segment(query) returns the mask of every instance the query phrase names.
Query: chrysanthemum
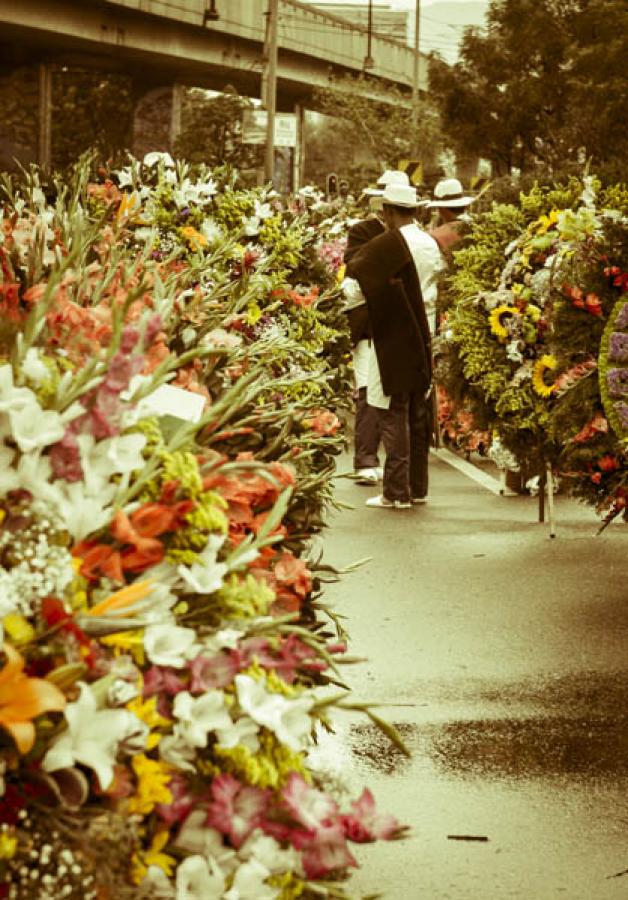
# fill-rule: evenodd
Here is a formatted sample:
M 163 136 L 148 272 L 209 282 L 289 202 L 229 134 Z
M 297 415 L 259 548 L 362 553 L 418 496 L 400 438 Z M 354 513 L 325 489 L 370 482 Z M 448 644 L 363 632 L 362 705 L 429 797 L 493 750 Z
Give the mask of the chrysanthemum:
M 493 309 L 489 316 L 489 324 L 492 333 L 501 339 L 507 339 L 509 336 L 509 332 L 505 325 L 505 321 L 514 315 L 518 315 L 519 311 L 516 307 L 505 304 L 501 304 Z
M 534 366 L 532 376 L 532 385 L 537 394 L 543 397 L 549 397 L 558 388 L 554 379 L 550 384 L 547 380 L 547 372 L 553 372 L 557 367 L 557 361 L 553 355 L 545 354 L 537 360 Z

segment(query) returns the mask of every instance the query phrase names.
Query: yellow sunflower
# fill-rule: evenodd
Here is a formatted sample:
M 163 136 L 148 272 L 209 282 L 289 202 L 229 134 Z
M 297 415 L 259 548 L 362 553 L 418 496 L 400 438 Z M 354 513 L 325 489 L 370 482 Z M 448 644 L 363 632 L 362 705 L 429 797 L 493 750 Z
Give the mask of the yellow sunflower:
M 559 215 L 559 210 L 553 208 L 548 215 L 541 215 L 538 220 L 534 223 L 533 228 L 536 232 L 538 236 L 546 233 L 557 224 Z
M 501 304 L 493 309 L 489 316 L 489 325 L 492 333 L 501 339 L 507 339 L 510 333 L 503 323 L 507 318 L 520 313 L 516 307 L 505 304 Z
M 534 366 L 532 376 L 532 385 L 537 394 L 546 398 L 552 395 L 556 388 L 556 384 L 554 381 L 549 385 L 546 380 L 546 373 L 554 371 L 557 367 L 557 361 L 553 355 L 545 354 L 537 360 Z

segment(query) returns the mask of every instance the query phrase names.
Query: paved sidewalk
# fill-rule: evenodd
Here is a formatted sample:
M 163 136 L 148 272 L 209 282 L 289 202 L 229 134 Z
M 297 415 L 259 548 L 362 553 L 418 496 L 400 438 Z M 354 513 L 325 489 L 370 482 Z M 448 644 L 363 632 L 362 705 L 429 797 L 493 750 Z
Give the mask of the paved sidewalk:
M 370 555 L 372 562 L 328 588 L 325 597 L 347 620 L 351 652 L 369 661 L 345 671 L 357 698 L 399 704 L 385 711 L 388 719 L 398 724 L 414 756 L 408 761 L 362 719 L 340 721 L 337 736 L 324 740 L 315 759 L 320 766 L 350 782 L 352 787 L 371 786 L 380 806 L 412 825 L 412 837 L 404 842 L 365 848 L 362 868 L 352 882 L 357 895 L 381 891 L 388 900 L 499 900 L 503 898 L 597 900 L 628 897 L 628 876 L 607 878 L 628 867 L 628 526 L 618 523 L 596 538 L 597 519 L 588 508 L 557 497 L 558 537 L 550 541 L 548 529 L 536 521 L 537 501 L 528 497 L 498 497 L 435 457 L 431 460 L 430 504 L 405 511 L 366 509 L 363 501 L 374 492 L 344 479 L 337 480 L 337 498 L 356 507 L 333 514 L 324 541 L 326 561 L 340 567 Z M 449 834 L 489 840 L 452 840 Z

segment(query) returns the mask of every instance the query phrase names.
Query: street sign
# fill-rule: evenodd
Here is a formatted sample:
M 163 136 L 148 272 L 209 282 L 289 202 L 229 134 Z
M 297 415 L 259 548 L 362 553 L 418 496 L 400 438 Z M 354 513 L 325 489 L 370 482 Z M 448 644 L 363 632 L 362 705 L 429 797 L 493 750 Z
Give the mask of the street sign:
M 260 109 L 249 109 L 243 111 L 242 132 L 242 141 L 246 144 L 255 144 L 262 145 L 266 143 L 267 111 Z M 280 113 L 275 115 L 275 123 L 274 146 L 279 147 L 297 147 L 297 119 L 296 114 Z

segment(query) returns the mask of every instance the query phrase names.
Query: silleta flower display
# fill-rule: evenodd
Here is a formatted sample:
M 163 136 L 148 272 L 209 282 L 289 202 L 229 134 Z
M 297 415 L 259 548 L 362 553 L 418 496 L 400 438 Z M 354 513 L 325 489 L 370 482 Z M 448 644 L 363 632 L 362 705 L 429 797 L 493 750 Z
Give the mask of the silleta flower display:
M 368 788 L 353 802 L 341 802 L 309 766 L 307 752 L 319 721 L 329 726 L 334 708 L 356 707 L 334 684 L 346 651 L 345 637 L 322 619 L 317 565 L 307 559 L 308 537 L 321 526 L 340 435 L 349 354 L 336 287 L 336 238 L 264 190 L 242 191 L 226 173 L 192 175 L 165 155 L 154 154 L 92 181 L 83 162 L 71 186 L 56 185 L 49 203 L 35 173 L 6 185 L 1 238 L 0 436 L 0 896 L 22 900 L 155 898 L 178 900 L 260 900 L 347 896 L 341 882 L 356 863 L 349 844 L 399 837 L 403 830 L 392 816 L 378 813 Z

